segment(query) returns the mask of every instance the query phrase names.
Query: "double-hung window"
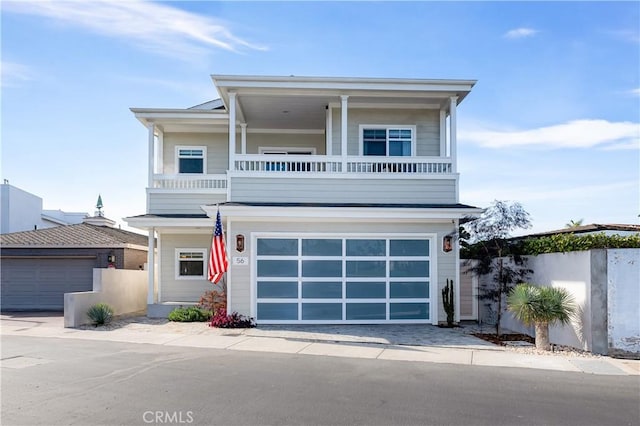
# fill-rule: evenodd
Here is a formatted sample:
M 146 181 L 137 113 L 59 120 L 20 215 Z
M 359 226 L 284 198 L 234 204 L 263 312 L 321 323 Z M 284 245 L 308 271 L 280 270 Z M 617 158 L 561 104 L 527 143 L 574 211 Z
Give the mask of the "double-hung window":
M 205 249 L 192 249 L 187 248 L 183 249 L 176 249 L 176 279 L 205 279 L 205 262 L 207 250 Z
M 206 173 L 206 147 L 200 146 L 176 146 L 176 164 L 178 173 L 186 173 L 201 174 Z
M 373 126 L 361 125 L 362 155 L 369 156 L 411 156 L 414 148 L 415 127 L 403 127 Z

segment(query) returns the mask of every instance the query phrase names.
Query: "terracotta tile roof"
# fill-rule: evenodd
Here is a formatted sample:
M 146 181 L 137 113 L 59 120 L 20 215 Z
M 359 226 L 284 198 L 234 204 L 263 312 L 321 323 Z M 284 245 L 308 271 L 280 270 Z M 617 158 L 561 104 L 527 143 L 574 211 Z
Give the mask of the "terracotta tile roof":
M 43 246 L 52 247 L 121 247 L 128 244 L 144 246 L 148 246 L 148 238 L 147 236 L 124 230 L 103 226 L 99 226 L 83 223 L 81 224 L 69 225 L 37 230 L 18 232 L 0 235 L 0 246 L 5 247 L 39 247 Z

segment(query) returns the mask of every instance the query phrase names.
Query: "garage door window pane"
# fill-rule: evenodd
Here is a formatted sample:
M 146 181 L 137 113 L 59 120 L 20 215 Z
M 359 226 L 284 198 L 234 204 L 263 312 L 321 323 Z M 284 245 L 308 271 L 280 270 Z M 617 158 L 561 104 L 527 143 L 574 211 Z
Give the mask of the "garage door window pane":
M 259 239 L 257 243 L 257 255 L 298 255 L 298 239 Z
M 302 277 L 342 277 L 342 261 L 336 260 L 337 261 L 313 260 L 307 260 L 302 262 Z
M 342 256 L 342 240 L 336 239 L 304 239 L 302 242 L 302 256 Z
M 304 303 L 302 306 L 302 320 L 342 320 L 342 303 Z
M 390 277 L 429 277 L 429 261 L 390 261 Z
M 386 244 L 385 240 L 366 240 L 346 240 L 346 256 L 386 256 Z
M 429 282 L 390 282 L 390 298 L 429 298 Z
M 258 320 L 298 320 L 298 307 L 297 303 L 258 303 L 257 310 L 257 314 Z
M 386 261 L 346 261 L 347 277 L 386 277 Z
M 342 282 L 303 282 L 302 287 L 302 297 L 307 299 L 316 298 L 325 298 L 327 299 L 342 298 Z
M 429 303 L 391 303 L 390 306 L 390 319 L 429 319 Z
M 347 282 L 346 294 L 347 298 L 386 298 L 386 282 Z
M 258 290 L 257 294 L 258 298 L 298 298 L 298 282 L 284 282 L 280 281 L 278 282 L 258 282 L 257 286 Z
M 390 256 L 429 256 L 429 240 L 390 240 Z
M 298 262 L 295 260 L 257 260 L 257 273 L 259 277 L 298 277 Z
M 382 320 L 386 319 L 386 303 L 348 303 L 346 307 L 346 320 Z

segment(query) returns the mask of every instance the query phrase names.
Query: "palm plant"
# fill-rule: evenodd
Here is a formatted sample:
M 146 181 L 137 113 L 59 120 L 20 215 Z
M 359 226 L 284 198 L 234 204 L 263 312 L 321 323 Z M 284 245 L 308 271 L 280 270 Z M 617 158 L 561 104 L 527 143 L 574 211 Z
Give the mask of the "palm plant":
M 564 325 L 569 324 L 576 312 L 576 306 L 572 297 L 565 288 L 544 287 L 526 283 L 522 283 L 514 287 L 508 296 L 507 301 L 508 310 L 512 312 L 515 318 L 527 325 L 535 324 L 535 338 L 536 348 L 542 350 L 550 350 L 549 331 L 549 326 L 559 322 Z

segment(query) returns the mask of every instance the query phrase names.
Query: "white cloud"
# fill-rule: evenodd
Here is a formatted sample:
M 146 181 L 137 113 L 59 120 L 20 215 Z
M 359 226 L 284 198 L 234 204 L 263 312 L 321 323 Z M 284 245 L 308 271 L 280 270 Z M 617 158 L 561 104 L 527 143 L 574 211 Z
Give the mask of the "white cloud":
M 266 49 L 236 37 L 224 23 L 213 18 L 199 15 L 165 5 L 136 0 L 120 1 L 112 0 L 72 1 L 11 1 L 3 3 L 3 11 L 24 14 L 41 16 L 70 25 L 84 28 L 96 33 L 112 37 L 120 38 L 139 47 L 172 56 L 186 59 L 195 55 L 205 54 L 211 48 L 237 52 L 247 49 Z
M 569 148 L 589 148 L 594 147 L 614 149 L 636 149 L 640 147 L 640 123 L 624 122 L 610 122 L 606 120 L 598 119 L 593 120 L 585 119 L 570 121 L 566 123 L 525 130 L 512 130 L 460 129 L 457 136 L 461 142 L 469 142 L 490 148 L 517 147 L 534 147 L 550 149 Z
M 640 96 L 640 87 L 638 88 L 632 89 L 627 92 L 631 95 L 638 96 Z
M 27 66 L 22 64 L 11 62 L 3 61 L 0 63 L 1 87 L 12 87 L 17 86 L 24 82 L 34 79 L 35 75 L 33 71 Z
M 533 36 L 540 31 L 530 28 L 524 27 L 513 29 L 506 32 L 503 37 L 511 39 L 515 39 L 529 37 Z

